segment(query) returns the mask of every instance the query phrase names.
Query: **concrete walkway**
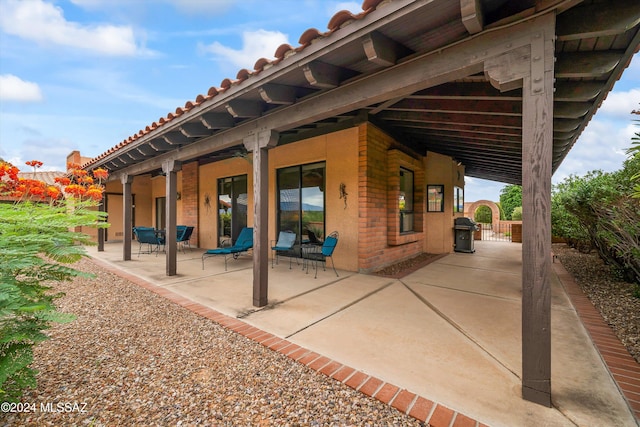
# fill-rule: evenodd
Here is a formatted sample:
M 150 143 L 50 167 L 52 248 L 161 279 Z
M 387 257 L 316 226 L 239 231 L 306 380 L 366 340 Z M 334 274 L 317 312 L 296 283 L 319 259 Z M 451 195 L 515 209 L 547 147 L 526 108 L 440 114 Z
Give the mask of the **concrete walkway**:
M 382 400 L 409 413 L 423 401 L 436 403 L 425 407 L 426 416 L 420 418 L 436 425 L 543 426 L 637 426 L 638 422 L 591 340 L 557 276 L 552 277 L 552 409 L 521 400 L 521 245 L 501 242 L 476 242 L 476 254 L 453 253 L 401 279 L 394 279 L 343 271 L 336 277 L 332 270 L 319 271 L 317 279 L 286 259 L 269 272 L 269 306 L 259 309 L 252 306 L 252 259 L 248 256 L 229 261 L 229 270 L 225 272 L 223 258 L 207 259 L 202 271 L 201 251 L 196 249 L 178 254 L 178 276 L 165 276 L 165 256 L 137 255 L 137 245 L 134 241 L 133 260 L 122 262 L 122 244 L 106 244 L 104 253 L 89 247 L 91 256 L 120 272 L 124 272 L 164 291 L 167 296 L 171 293 L 254 327 L 243 331 L 264 331 L 278 338 L 277 350 L 287 354 L 283 347 L 307 349 L 316 356 L 316 369 L 326 374 L 331 363 L 354 368 L 362 377 L 356 381 L 353 372 L 340 380 Z M 410 391 L 412 401 L 400 407 L 401 391 Z M 396 395 L 381 399 L 389 384 Z M 439 412 L 441 408 L 451 408 L 451 417 Z

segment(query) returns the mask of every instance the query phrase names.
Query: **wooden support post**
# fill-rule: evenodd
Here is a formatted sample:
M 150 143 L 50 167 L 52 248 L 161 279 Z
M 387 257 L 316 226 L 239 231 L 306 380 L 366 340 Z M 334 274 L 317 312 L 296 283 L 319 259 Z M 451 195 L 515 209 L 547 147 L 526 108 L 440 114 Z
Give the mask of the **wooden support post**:
M 522 256 L 523 260 L 522 284 L 522 394 L 524 399 L 549 407 L 551 406 L 551 291 L 550 287 L 551 221 L 551 185 L 553 142 L 553 61 L 546 61 L 548 51 L 553 52 L 554 22 L 552 16 L 548 16 L 550 23 L 532 35 L 531 52 L 531 73 L 523 79 L 523 139 L 522 162 L 523 222 Z
M 268 222 L 268 149 L 276 145 L 278 140 L 278 133 L 268 130 L 251 134 L 243 140 L 245 146 L 248 150 L 253 152 L 253 177 L 254 199 L 254 213 L 253 228 L 254 236 L 253 259 L 253 306 L 262 307 L 268 304 L 268 257 L 269 253 Z
M 133 176 L 124 173 L 121 177 L 121 182 L 123 185 L 123 261 L 131 260 L 132 225 L 132 191 L 131 187 L 133 180 Z
M 105 229 L 103 228 L 98 228 L 97 231 L 97 248 L 98 252 L 103 252 L 104 250 L 105 234 Z M 103 193 L 103 198 L 100 202 L 98 206 L 98 210 L 101 212 L 105 212 L 105 199 L 106 195 L 104 194 Z
M 165 174 L 166 186 L 166 216 L 165 239 L 166 265 L 166 276 L 172 276 L 177 274 L 177 183 L 177 173 L 181 168 L 181 162 L 173 160 L 168 160 L 163 163 L 162 169 Z

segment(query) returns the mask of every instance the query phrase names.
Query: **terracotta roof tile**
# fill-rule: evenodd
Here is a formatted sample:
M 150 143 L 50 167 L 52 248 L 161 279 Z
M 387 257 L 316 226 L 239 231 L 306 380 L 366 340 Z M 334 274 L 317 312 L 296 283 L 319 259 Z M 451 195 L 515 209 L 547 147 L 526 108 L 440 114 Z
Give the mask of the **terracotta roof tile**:
M 275 57 L 281 60 L 284 59 L 286 53 L 294 49 L 291 45 L 287 44 L 281 44 L 277 49 L 275 53 Z
M 236 76 L 237 80 L 239 81 L 243 81 L 247 79 L 251 76 L 251 72 L 249 70 L 245 69 L 240 69 L 242 70 L 239 70 Z
M 331 19 L 328 24 L 328 28 L 331 30 L 335 30 L 340 28 L 346 23 L 353 20 L 357 19 L 356 15 L 355 15 L 350 12 L 346 10 L 343 10 L 336 13 Z
M 272 62 L 265 58 L 261 58 L 255 63 L 254 68 L 254 70 L 259 71 L 263 70 L 266 65 L 270 64 L 270 62 Z
M 320 31 L 314 28 L 309 28 L 301 35 L 299 39 L 299 43 L 304 46 L 308 46 L 314 39 L 319 38 L 323 36 L 323 33 L 320 33 Z

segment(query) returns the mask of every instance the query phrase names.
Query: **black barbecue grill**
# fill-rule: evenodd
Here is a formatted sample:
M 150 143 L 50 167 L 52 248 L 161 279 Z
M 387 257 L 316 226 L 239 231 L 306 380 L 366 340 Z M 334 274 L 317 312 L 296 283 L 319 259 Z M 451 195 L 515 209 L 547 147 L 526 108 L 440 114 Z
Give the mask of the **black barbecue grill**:
M 466 217 L 455 218 L 454 226 L 455 244 L 455 252 L 462 252 L 471 253 L 475 252 L 473 232 L 479 230 L 477 223 L 470 218 Z

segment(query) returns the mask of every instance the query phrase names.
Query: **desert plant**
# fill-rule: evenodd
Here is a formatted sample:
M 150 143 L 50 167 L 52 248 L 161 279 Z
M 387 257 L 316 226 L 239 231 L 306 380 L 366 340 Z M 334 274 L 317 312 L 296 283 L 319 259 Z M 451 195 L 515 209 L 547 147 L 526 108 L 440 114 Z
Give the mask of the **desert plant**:
M 52 322 L 67 322 L 73 320 L 73 315 L 57 312 L 54 301 L 63 295 L 52 291 L 52 283 L 87 275 L 68 266 L 86 254 L 83 245 L 91 244 L 89 236 L 71 230 L 79 226 L 106 227 L 105 214 L 96 210 L 98 194 L 102 195 L 101 185 L 95 183 L 84 171 L 73 173 L 63 181 L 69 183 L 62 189 L 33 179 L 27 180 L 18 178 L 18 169 L 2 161 L 0 165 L 0 195 L 9 196 L 14 202 L 0 204 L 0 401 L 18 402 L 25 389 L 36 387 L 36 371 L 30 367 L 33 360 L 33 346 L 48 338 L 44 331 L 50 328 Z M 73 196 L 67 199 L 60 198 L 63 191 Z M 38 167 L 39 162 L 29 162 L 31 166 Z M 98 175 L 105 177 L 103 170 Z

